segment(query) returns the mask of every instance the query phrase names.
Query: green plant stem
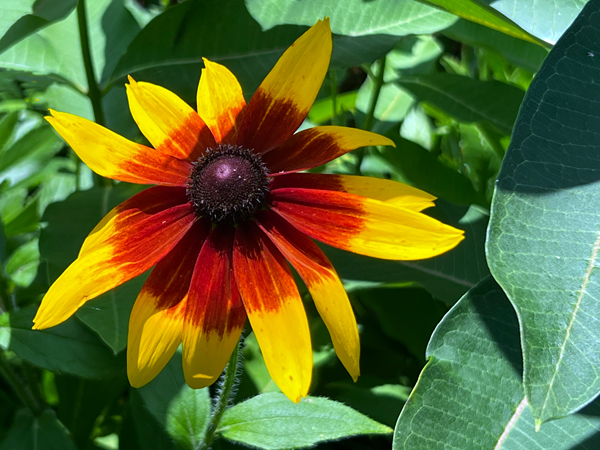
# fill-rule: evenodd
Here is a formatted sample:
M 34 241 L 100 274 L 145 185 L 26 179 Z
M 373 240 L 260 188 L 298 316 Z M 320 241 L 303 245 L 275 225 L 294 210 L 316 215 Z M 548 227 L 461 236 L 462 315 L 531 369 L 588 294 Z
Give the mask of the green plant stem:
M 381 89 L 384 83 L 384 77 L 386 58 L 384 57 L 379 60 L 379 72 L 375 77 L 369 69 L 367 73 L 372 79 L 375 84 L 370 100 L 369 107 L 363 126 L 363 130 L 371 131 L 373 125 L 375 112 L 379 96 L 380 96 Z M 356 153 L 357 158 L 355 166 L 355 174 L 361 174 L 361 168 L 365 155 L 365 148 L 360 148 Z
M 82 56 L 84 64 L 88 86 L 88 92 L 87 94 L 91 101 L 96 123 L 105 126 L 105 119 L 102 104 L 102 94 L 96 81 L 91 56 L 85 4 L 86 0 L 79 0 L 77 6 L 77 13 Z
M 232 353 L 224 373 L 222 388 L 216 400 L 214 409 L 209 422 L 203 441 L 198 449 L 201 450 L 207 450 L 210 446 L 214 438 L 217 429 L 223 415 L 229 404 L 231 394 L 236 383 L 237 377 L 240 348 L 240 341 Z
M 330 79 L 330 89 L 332 104 L 332 125 L 340 125 L 339 118 L 337 112 L 337 99 L 338 95 L 337 82 L 337 74 L 335 70 L 331 70 L 329 73 Z
M 21 381 L 14 372 L 8 361 L 6 361 L 4 354 L 0 351 L 0 373 L 11 386 L 22 402 L 32 413 L 36 417 L 42 414 L 46 408 L 36 399 L 30 388 Z

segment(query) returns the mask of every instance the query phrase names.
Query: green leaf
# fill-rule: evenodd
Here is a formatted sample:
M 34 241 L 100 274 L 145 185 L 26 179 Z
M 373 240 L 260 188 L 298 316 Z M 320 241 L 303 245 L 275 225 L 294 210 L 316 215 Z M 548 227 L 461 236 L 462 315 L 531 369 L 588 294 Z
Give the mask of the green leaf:
M 510 36 L 538 44 L 544 46 L 543 42 L 528 33 L 491 6 L 483 2 L 476 0 L 425 0 L 426 2 L 437 6 L 451 13 L 463 18 L 502 32 Z
M 553 45 L 571 24 L 576 17 L 580 12 L 588 0 L 573 0 L 562 2 L 557 2 L 554 0 L 502 0 L 493 2 L 493 7 L 501 13 L 513 21 L 524 30 L 541 39 Z
M 439 108 L 457 120 L 468 123 L 479 122 L 489 124 L 502 133 L 510 135 L 521 103 L 524 96 L 524 91 L 510 85 L 493 80 L 489 81 L 477 80 L 463 76 L 444 73 L 438 73 L 409 78 L 402 78 L 399 83 L 412 92 L 419 101 L 429 103 Z
M 196 450 L 203 439 L 211 415 L 211 401 L 208 389 L 192 389 L 185 384 L 181 367 L 181 353 L 177 352 L 167 365 L 154 380 L 138 390 L 146 406 L 152 415 L 178 445 L 183 450 Z
M 140 191 L 140 186 L 122 183 L 113 188 L 94 188 L 87 191 L 77 192 L 68 197 L 65 201 L 49 205 L 42 219 L 48 224 L 40 233 L 40 252 L 42 260 L 46 260 L 48 264 L 48 283 L 53 282 L 68 266 L 77 257 L 80 248 L 87 235 L 102 218 L 107 213 L 115 206 Z
M 469 289 L 474 286 L 489 273 L 485 261 L 483 245 L 488 217 L 476 210 L 467 211 L 463 208 L 458 208 L 438 200 L 436 207 L 427 213 L 449 224 L 465 230 L 465 240 L 453 250 L 434 258 L 420 261 L 387 261 L 346 252 L 332 247 L 322 246 L 324 251 L 333 264 L 340 276 L 346 281 L 370 282 L 370 285 L 389 283 L 415 283 L 422 286 L 434 296 L 448 304 L 452 304 Z
M 465 20 L 459 20 L 453 25 L 443 31 L 443 34 L 454 40 L 476 47 L 481 47 L 490 50 L 498 52 L 513 64 L 526 69 L 532 72 L 537 72 L 548 53 L 547 49 L 535 44 L 515 38 L 479 24 Z
M 86 378 L 109 378 L 122 373 L 124 365 L 121 360 L 113 357 L 110 352 L 88 328 L 77 320 L 71 319 L 55 327 L 43 330 L 32 330 L 35 311 L 29 308 L 0 315 L 0 348 L 13 351 L 21 358 L 37 366 L 51 371 L 68 373 Z
M 38 239 L 32 239 L 19 247 L 13 252 L 6 262 L 5 271 L 6 275 L 16 284 L 20 286 L 28 286 L 34 279 L 37 273 L 37 269 L 39 264 L 39 256 Z
M 128 326 L 130 314 L 137 296 L 141 288 L 148 275 L 141 275 L 85 304 L 77 311 L 76 315 L 79 318 L 99 335 L 102 340 L 112 349 L 115 355 L 125 349 L 127 345 Z
M 311 447 L 318 443 L 363 434 L 386 434 L 391 432 L 390 428 L 377 422 L 342 404 L 325 398 L 311 397 L 304 398 L 297 404 L 290 401 L 285 395 L 278 393 L 265 393 L 235 405 L 226 411 L 217 429 L 217 433 L 230 440 L 262 449 L 282 449 Z
M 567 415 L 589 403 L 600 391 L 598 331 L 596 321 L 600 314 L 600 290 L 597 282 L 600 215 L 597 206 L 600 196 L 599 172 L 600 111 L 596 104 L 600 91 L 597 83 L 598 57 L 593 53 L 600 44 L 600 1 L 592 0 L 555 46 L 531 85 L 523 104 L 498 180 L 492 204 L 487 254 L 491 271 L 514 305 L 522 328 L 525 391 L 538 424 Z
M 330 17 L 332 32 L 336 34 L 355 36 L 378 34 L 388 34 L 402 36 L 417 34 L 429 34 L 444 29 L 457 19 L 451 15 L 413 0 L 383 0 L 371 2 L 365 2 L 361 0 L 346 0 L 343 5 L 335 0 L 305 0 L 301 2 L 291 2 L 284 0 L 246 0 L 246 5 L 250 13 L 260 24 L 265 29 L 270 29 L 277 25 L 288 24 L 312 26 L 324 17 Z
M 174 91 L 190 104 L 195 103 L 197 86 L 203 64 L 202 56 L 225 65 L 238 77 L 245 93 L 250 94 L 255 90 L 283 52 L 306 30 L 302 26 L 284 26 L 264 32 L 244 7 L 243 0 L 189 0 L 170 8 L 152 20 L 136 37 L 120 60 L 111 77 L 111 84 L 121 84 L 129 74 L 137 79 L 152 82 Z M 331 68 L 353 67 L 383 55 L 399 40 L 394 36 L 383 36 L 340 37 L 335 40 Z
M 537 449 L 544 450 L 568 450 L 576 448 L 597 448 L 600 443 L 600 402 L 595 402 L 579 413 L 543 425 L 537 433 L 521 382 L 522 363 L 519 342 L 519 323 L 512 307 L 501 288 L 489 277 L 466 294 L 451 310 L 437 327 L 428 347 L 429 361 L 398 420 L 394 435 L 393 450 L 429 450 L 433 448 L 453 448 L 463 450 L 477 450 L 484 449 L 507 450 Z
M 0 450 L 77 450 L 73 442 L 68 431 L 60 421 L 58 421 L 53 411 L 47 410 L 37 417 L 33 416 L 30 411 L 25 409 L 18 412 L 10 429 L 5 439 L 0 445 Z
M 0 18 L 0 53 L 22 39 L 42 28 L 54 22 L 62 19 L 74 9 L 77 3 L 77 0 L 52 0 L 48 1 L 32 0 L 12 0 L 9 8 L 3 8 Z

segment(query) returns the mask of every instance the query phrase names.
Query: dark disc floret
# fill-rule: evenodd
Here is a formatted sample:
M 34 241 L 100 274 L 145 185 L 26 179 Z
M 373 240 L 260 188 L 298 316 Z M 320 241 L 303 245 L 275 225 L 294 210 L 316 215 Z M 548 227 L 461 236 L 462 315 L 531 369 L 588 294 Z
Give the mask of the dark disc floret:
M 259 157 L 250 150 L 241 147 L 229 145 L 221 145 L 215 149 L 208 149 L 202 157 L 196 162 L 188 180 L 187 191 L 188 196 L 196 211 L 197 217 L 206 217 L 215 223 L 239 223 L 252 217 L 265 204 L 269 191 L 269 183 L 266 169 Z

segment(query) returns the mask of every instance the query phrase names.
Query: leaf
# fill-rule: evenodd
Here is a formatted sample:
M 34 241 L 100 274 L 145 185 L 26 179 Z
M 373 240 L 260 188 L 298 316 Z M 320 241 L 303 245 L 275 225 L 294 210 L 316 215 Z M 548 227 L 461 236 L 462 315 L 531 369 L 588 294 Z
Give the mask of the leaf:
M 32 239 L 15 250 L 8 259 L 5 268 L 6 275 L 16 284 L 20 286 L 28 286 L 34 279 L 36 275 L 39 262 L 39 258 L 38 239 Z
M 47 410 L 38 417 L 33 416 L 29 410 L 24 409 L 18 412 L 12 425 L 5 439 L 0 445 L 0 450 L 77 450 L 68 431 L 60 421 L 58 421 L 53 411 Z
M 355 36 L 378 34 L 388 34 L 402 36 L 417 34 L 430 34 L 445 28 L 456 20 L 453 16 L 413 0 L 383 0 L 372 2 L 365 2 L 361 0 L 347 0 L 342 4 L 335 0 L 304 0 L 300 2 L 291 2 L 284 0 L 246 0 L 246 6 L 254 19 L 259 22 L 263 29 L 270 29 L 277 25 L 288 24 L 311 26 L 324 17 L 330 17 L 332 32 L 336 34 Z
M 430 103 L 439 108 L 457 120 L 468 123 L 479 122 L 489 124 L 502 133 L 510 135 L 521 103 L 525 92 L 515 87 L 495 80 L 487 81 L 477 80 L 463 76 L 444 73 L 436 73 L 410 78 L 403 78 L 398 82 L 413 93 L 419 101 Z
M 492 274 L 503 288 L 516 309 L 522 329 L 525 391 L 538 424 L 567 415 L 589 403 L 600 391 L 598 329 L 595 322 L 600 315 L 600 290 L 597 282 L 600 215 L 597 206 L 600 195 L 600 160 L 598 156 L 600 137 L 600 112 L 595 101 L 600 97 L 600 89 L 596 81 L 599 59 L 593 52 L 600 44 L 600 1 L 592 0 L 550 53 L 527 93 L 498 180 L 492 204 L 487 256 Z
M 476 0 L 425 0 L 426 2 L 437 6 L 451 13 L 463 18 L 502 32 L 510 36 L 541 45 L 545 45 L 544 43 L 528 33 L 491 6 L 483 2 Z
M 64 372 L 86 378 L 110 378 L 122 372 L 124 368 L 124 362 L 117 358 L 112 357 L 111 353 L 88 328 L 77 320 L 71 319 L 55 327 L 43 330 L 32 330 L 35 311 L 31 308 L 26 308 L 15 312 L 5 313 L 0 316 L 0 348 L 13 351 L 21 358 L 39 367 L 56 372 Z
M 548 49 L 542 47 L 538 45 L 509 36 L 500 32 L 476 23 L 465 20 L 459 20 L 450 27 L 444 30 L 443 34 L 454 40 L 476 47 L 484 48 L 498 52 L 513 64 L 526 69 L 532 72 L 537 72 L 548 53 Z
M 544 450 L 568 450 L 576 448 L 597 448 L 600 443 L 600 402 L 595 402 L 579 413 L 545 424 L 536 432 L 533 418 L 524 395 L 521 379 L 522 362 L 519 341 L 519 323 L 512 307 L 501 289 L 490 277 L 468 292 L 448 313 L 436 329 L 428 347 L 429 361 L 399 418 L 395 429 L 393 450 L 429 450 L 433 448 L 454 448 L 464 450 L 492 449 L 497 450 L 537 449 Z
M 177 352 L 167 365 L 154 380 L 138 390 L 146 406 L 154 418 L 158 421 L 180 448 L 187 450 L 196 450 L 203 439 L 211 415 L 211 401 L 208 388 L 200 389 L 192 389 L 185 384 L 181 366 L 181 353 Z
M 135 79 L 147 81 L 163 86 L 175 92 L 190 104 L 194 104 L 202 65 L 202 57 L 226 65 L 238 78 L 245 93 L 250 94 L 255 90 L 283 52 L 301 35 L 305 28 L 297 26 L 285 26 L 264 32 L 244 7 L 243 0 L 190 0 L 171 7 L 151 21 L 136 37 L 120 60 L 111 77 L 110 84 L 124 83 L 126 75 L 132 75 Z M 331 68 L 345 68 L 355 66 L 384 54 L 398 41 L 396 36 L 362 36 L 358 37 L 342 37 L 335 39 Z
M 493 7 L 510 19 L 523 29 L 535 36 L 553 45 L 571 24 L 587 2 L 589 0 L 573 0 L 566 2 L 556 2 L 553 0 L 501 0 L 493 2 Z
M 217 433 L 230 440 L 263 449 L 282 449 L 311 447 L 318 443 L 363 434 L 388 434 L 391 429 L 340 403 L 323 398 L 313 397 L 304 398 L 297 405 L 280 393 L 265 393 L 235 405 L 226 411 L 217 429 Z
M 137 296 L 141 289 L 147 275 L 141 275 L 84 304 L 76 313 L 77 317 L 97 333 L 102 340 L 112 349 L 115 355 L 125 349 L 127 345 L 128 326 L 130 314 Z
M 0 17 L 0 53 L 22 39 L 42 28 L 54 22 L 62 19 L 72 11 L 76 6 L 77 0 L 49 0 L 44 1 L 34 0 L 13 0 L 9 8 L 3 8 L 3 13 Z
M 432 295 L 448 304 L 452 304 L 469 289 L 474 286 L 489 273 L 486 265 L 483 245 L 488 217 L 474 210 L 467 214 L 464 208 L 458 208 L 437 200 L 437 206 L 429 214 L 445 222 L 465 230 L 466 238 L 459 246 L 443 255 L 430 259 L 418 261 L 388 261 L 355 254 L 322 245 L 324 251 L 333 264 L 340 276 L 346 281 L 369 281 L 370 285 L 388 283 L 413 282 L 427 289 Z

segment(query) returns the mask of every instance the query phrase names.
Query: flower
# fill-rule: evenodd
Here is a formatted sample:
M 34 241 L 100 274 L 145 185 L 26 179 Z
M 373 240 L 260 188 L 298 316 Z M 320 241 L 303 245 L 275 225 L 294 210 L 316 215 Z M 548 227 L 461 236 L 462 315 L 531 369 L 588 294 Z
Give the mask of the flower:
M 297 401 L 307 394 L 311 380 L 312 352 L 307 316 L 286 259 L 304 281 L 330 333 L 336 353 L 354 380 L 359 376 L 359 340 L 355 318 L 341 282 L 330 262 L 311 238 L 342 249 L 379 258 L 411 260 L 436 256 L 454 247 L 463 239 L 463 233 L 420 212 L 433 204 L 434 197 L 415 188 L 387 180 L 350 176 L 301 173 L 364 145 L 394 145 L 388 138 L 362 130 L 333 126 L 320 126 L 294 133 L 306 117 L 327 72 L 332 46 L 328 18 L 314 25 L 286 51 L 246 105 L 237 78 L 223 66 L 205 59 L 197 94 L 198 114 L 173 93 L 159 86 L 129 79 L 127 94 L 132 116 L 153 148 L 134 143 L 97 124 L 70 114 L 52 111 L 48 121 L 89 167 L 102 176 L 128 182 L 153 185 L 111 210 L 86 238 L 78 257 L 48 290 L 34 320 L 35 330 L 55 326 L 68 318 L 89 300 L 154 267 L 137 298 L 130 317 L 127 362 L 129 381 L 138 388 L 156 377 L 182 342 L 185 380 L 193 389 L 208 386 L 217 379 L 236 345 L 248 317 L 273 380 L 290 399 Z

